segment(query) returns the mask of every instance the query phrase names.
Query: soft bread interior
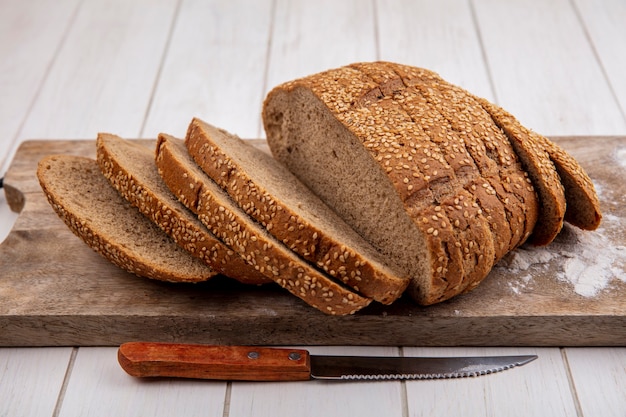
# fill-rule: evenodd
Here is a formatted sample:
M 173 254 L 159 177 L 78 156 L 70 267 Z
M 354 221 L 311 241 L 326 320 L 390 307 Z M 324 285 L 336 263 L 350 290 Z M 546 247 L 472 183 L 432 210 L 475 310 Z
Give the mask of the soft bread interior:
M 264 106 L 264 120 L 268 143 L 275 157 L 288 167 L 293 173 L 331 207 L 351 226 L 394 264 L 401 268 L 413 279 L 408 291 L 426 291 L 430 288 L 431 266 L 431 257 L 423 235 L 408 215 L 402 202 L 388 177 L 360 141 L 339 122 L 330 111 L 309 89 L 296 88 L 290 91 L 278 90 L 269 95 Z

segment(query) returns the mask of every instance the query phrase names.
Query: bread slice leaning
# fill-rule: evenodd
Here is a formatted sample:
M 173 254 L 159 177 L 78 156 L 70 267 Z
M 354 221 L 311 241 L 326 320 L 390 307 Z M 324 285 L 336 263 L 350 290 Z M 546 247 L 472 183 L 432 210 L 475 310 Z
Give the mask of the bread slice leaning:
M 217 272 L 247 284 L 263 284 L 271 281 L 243 261 L 241 257 L 229 249 L 202 224 L 195 214 L 189 211 L 166 186 L 159 174 L 155 162 L 155 152 L 132 141 L 126 140 L 111 134 L 99 133 L 96 141 L 98 165 L 103 174 L 120 194 L 142 213 L 154 222 L 178 244 L 192 255 L 201 259 Z
M 384 304 L 390 304 L 402 295 L 409 282 L 408 276 L 404 275 L 385 264 L 386 260 L 370 245 L 280 163 L 270 155 L 233 135 L 196 118 L 190 123 L 185 143 L 190 154 L 203 171 L 225 190 L 244 211 L 265 227 L 267 231 L 300 256 L 361 294 Z
M 136 275 L 159 280 L 175 282 L 195 282 L 204 281 L 217 274 L 214 270 L 181 248 L 160 229 L 127 201 L 112 187 L 101 173 L 96 161 L 89 158 L 67 155 L 52 155 L 42 159 L 38 165 L 37 175 L 42 189 L 53 209 L 75 235 L 81 238 L 88 246 L 119 267 Z
M 203 223 L 230 248 L 239 254 L 252 266 L 282 287 L 312 306 L 329 315 L 344 315 L 356 312 L 369 304 L 372 299 L 364 297 L 336 282 L 304 261 L 271 235 L 259 224 L 254 221 L 216 184 L 202 171 L 188 153 L 183 141 L 161 133 L 158 143 L 156 160 L 159 171 L 171 191 L 190 209 L 195 212 Z

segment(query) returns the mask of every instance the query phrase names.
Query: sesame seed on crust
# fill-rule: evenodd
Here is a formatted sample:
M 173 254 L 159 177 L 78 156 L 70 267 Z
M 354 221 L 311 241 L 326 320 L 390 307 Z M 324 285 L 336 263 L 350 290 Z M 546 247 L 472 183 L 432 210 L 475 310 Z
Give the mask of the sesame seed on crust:
M 365 104 L 371 107 L 387 102 L 386 108 L 393 117 L 383 117 L 379 124 L 390 130 L 389 125 L 404 133 L 414 131 L 416 127 L 420 129 L 419 135 L 412 140 L 429 147 L 429 152 L 441 155 L 440 160 L 450 161 L 464 175 L 463 182 L 455 176 L 457 169 L 450 173 L 452 166 L 447 164 L 434 166 L 430 164 L 416 165 L 424 172 L 448 172 L 444 178 L 436 178 L 430 182 L 429 187 L 433 193 L 434 200 L 430 204 L 440 203 L 444 209 L 437 212 L 435 227 L 425 228 L 427 235 L 439 233 L 448 228 L 443 244 L 447 250 L 450 261 L 447 276 L 446 292 L 455 294 L 481 280 L 489 273 L 496 257 L 490 222 L 485 218 L 479 205 L 475 202 L 474 197 L 462 188 L 464 182 L 480 176 L 477 167 L 471 163 L 463 165 L 462 161 L 472 161 L 465 147 L 463 140 L 447 119 L 441 117 L 440 113 L 415 89 L 394 81 L 401 78 L 390 65 L 380 65 L 375 64 L 354 65 L 380 85 L 380 91 L 389 93 L 377 101 Z M 425 208 L 414 210 L 416 218 L 423 215 Z M 384 88 L 384 84 L 394 84 L 394 89 Z M 421 129 L 425 126 L 430 127 L 428 135 Z M 462 250 L 461 256 L 454 256 Z M 473 221 L 468 223 L 469 218 Z
M 453 244 L 453 233 L 449 221 L 443 227 L 440 220 L 433 220 L 433 216 L 437 217 L 435 206 L 431 206 L 424 209 L 420 218 L 415 218 L 415 223 L 425 236 L 425 241 L 430 253 L 431 262 L 430 266 L 432 275 L 427 285 L 423 286 L 414 281 L 409 286 L 407 291 L 411 297 L 423 305 L 434 304 L 450 297 L 450 288 L 457 284 L 462 280 L 464 273 L 462 266 L 460 249 Z
M 474 195 L 464 188 L 443 202 L 442 206 L 454 228 L 455 236 L 455 244 L 459 244 L 462 255 L 462 266 L 466 272 L 460 285 L 453 288 L 455 294 L 473 287 L 486 277 L 493 267 L 496 256 L 494 242 L 489 222 L 486 218 Z
M 512 234 L 511 217 L 510 210 L 507 210 L 507 206 L 500 201 L 495 191 L 491 185 L 491 181 L 481 178 L 474 182 L 466 184 L 465 189 L 474 196 L 490 225 L 493 237 L 494 251 L 494 265 L 503 257 L 511 250 Z M 482 187 L 486 180 L 489 187 Z
M 262 228 L 245 218 L 245 213 L 241 212 L 230 203 L 205 189 L 200 195 L 199 218 L 215 234 L 226 242 L 234 250 L 245 258 L 249 264 L 253 266 L 290 292 L 326 314 L 337 315 L 351 314 L 368 305 L 371 300 L 358 295 L 352 291 L 342 287 L 303 262 L 292 252 L 274 239 Z M 269 244 L 273 250 L 265 250 Z
M 478 103 L 463 90 L 431 75 L 422 78 L 421 83 L 414 80 L 412 85 L 423 95 L 427 103 L 443 115 L 458 136 L 459 143 L 465 144 L 466 149 L 482 175 L 496 192 L 496 196 L 501 203 L 493 207 L 494 211 L 500 209 L 507 213 L 511 239 L 508 251 L 522 244 L 535 224 L 536 210 L 536 195 L 533 190 L 528 191 L 526 187 L 517 193 L 506 189 L 506 185 L 498 184 L 504 178 L 511 178 L 518 182 L 523 173 L 520 163 L 508 140 Z M 510 207 L 514 201 L 520 203 Z M 494 238 L 499 237 L 494 231 Z M 496 247 L 503 246 L 496 242 Z M 502 256 L 501 251 L 496 257 Z M 498 204 L 493 199 L 492 204 Z M 492 228 L 496 227 L 492 222 Z
M 577 167 L 532 131 L 522 129 L 506 115 L 496 114 L 479 99 L 462 89 L 444 81 L 438 74 L 419 68 L 386 62 L 354 63 L 347 67 L 303 78 L 278 87 L 269 94 L 264 105 L 264 120 L 272 152 L 297 172 L 306 155 L 299 149 L 292 158 L 290 147 L 305 149 L 316 155 L 316 161 L 327 160 L 328 148 L 335 149 L 333 141 L 316 135 L 316 122 L 331 120 L 334 127 L 323 131 L 342 139 L 341 146 L 360 142 L 372 159 L 355 159 L 357 164 L 381 170 L 367 178 L 379 180 L 384 175 L 389 180 L 410 218 L 418 225 L 429 251 L 428 264 L 434 272 L 429 280 L 415 279 L 409 290 L 431 303 L 446 299 L 458 292 L 472 289 L 486 276 L 494 263 L 528 239 L 537 243 L 547 224 L 550 234 L 558 233 L 560 205 L 558 195 L 562 187 L 554 166 L 573 177 Z M 589 180 L 572 178 L 571 195 L 585 200 L 587 219 L 578 221 L 596 227 L 600 217 L 593 200 L 595 192 Z M 288 125 L 291 117 L 304 127 L 295 131 L 316 138 L 310 142 L 325 150 L 320 152 L 307 144 L 306 138 L 292 137 Z M 324 115 L 310 122 L 289 108 L 290 102 Z M 315 188 L 326 182 L 314 179 L 324 176 L 325 171 L 312 164 L 315 174 L 306 178 Z M 345 214 L 354 218 L 356 207 L 335 199 Z M 452 230 L 437 228 L 435 216 L 444 216 Z M 463 279 L 455 281 L 455 274 L 445 275 L 449 270 L 462 271 Z M 365 221 L 354 224 L 369 234 L 370 227 Z M 394 232 L 389 235 L 396 241 L 403 241 L 403 234 Z M 433 206 L 444 212 L 424 216 Z M 518 143 L 520 134 L 515 128 L 530 138 Z M 459 248 L 461 256 L 456 256 L 449 248 Z M 386 235 L 372 236 L 383 243 Z M 461 201 L 470 204 L 471 210 L 464 209 Z M 419 265 L 420 276 L 429 274 Z M 379 204 L 374 197 L 368 204 Z M 401 263 L 407 259 L 397 255 Z M 561 157 L 561 166 L 555 161 Z M 324 113 L 327 108 L 332 115 Z

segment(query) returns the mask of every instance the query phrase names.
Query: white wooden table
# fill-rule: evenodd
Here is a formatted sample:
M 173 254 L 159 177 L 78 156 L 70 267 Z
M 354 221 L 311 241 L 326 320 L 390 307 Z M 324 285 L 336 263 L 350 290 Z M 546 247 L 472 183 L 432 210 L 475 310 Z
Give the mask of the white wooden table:
M 19 144 L 26 139 L 94 138 L 102 130 L 128 137 L 152 138 L 162 131 L 181 136 L 193 115 L 246 137 L 264 137 L 259 113 L 263 99 L 270 87 L 295 77 L 360 60 L 392 60 L 433 69 L 445 78 L 504 106 L 528 126 L 546 135 L 626 135 L 626 2 L 622 0 L 441 0 L 301 0 L 216 1 L 201 0 L 0 0 L 0 176 L 5 172 Z M 626 416 L 626 348 L 486 348 L 352 347 L 311 347 L 312 352 L 405 355 L 478 355 L 496 353 L 537 353 L 540 359 L 522 368 L 480 378 L 431 381 L 351 383 L 231 383 L 159 380 L 145 383 L 125 375 L 117 365 L 115 347 L 0 348 L 0 416 L 273 416 L 440 416 L 459 415 L 532 416 Z M 0 192 L 0 241 L 7 235 L 15 218 Z

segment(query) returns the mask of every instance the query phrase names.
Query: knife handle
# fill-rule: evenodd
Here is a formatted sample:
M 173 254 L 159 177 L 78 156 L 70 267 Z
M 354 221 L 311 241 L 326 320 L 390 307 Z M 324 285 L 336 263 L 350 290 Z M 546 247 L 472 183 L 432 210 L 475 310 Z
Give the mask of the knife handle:
M 309 380 L 311 371 L 309 351 L 294 349 L 237 346 L 218 346 L 183 344 L 142 342 L 129 342 L 121 345 L 118 351 L 118 360 L 121 366 L 129 375 L 137 377 L 175 377 L 201 379 L 255 381 L 286 381 Z

